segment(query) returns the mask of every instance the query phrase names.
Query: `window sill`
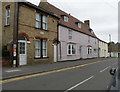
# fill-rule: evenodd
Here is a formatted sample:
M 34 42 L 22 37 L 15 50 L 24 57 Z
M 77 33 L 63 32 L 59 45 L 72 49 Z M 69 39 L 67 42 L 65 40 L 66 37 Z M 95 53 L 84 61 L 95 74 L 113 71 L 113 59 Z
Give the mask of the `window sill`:
M 35 29 L 47 31 L 49 31 L 41 28 L 36 28 L 35 26 Z
M 50 57 L 36 57 L 33 59 L 45 59 Z
M 7 27 L 11 25 L 6 25 L 3 27 Z
M 70 54 L 72 55 L 67 54 L 67 56 L 75 56 L 77 54 Z

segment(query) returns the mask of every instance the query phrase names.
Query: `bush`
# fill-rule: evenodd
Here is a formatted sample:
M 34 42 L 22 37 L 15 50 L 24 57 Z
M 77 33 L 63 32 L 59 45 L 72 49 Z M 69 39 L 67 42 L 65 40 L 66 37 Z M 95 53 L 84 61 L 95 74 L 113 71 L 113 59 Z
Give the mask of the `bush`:
M 10 57 L 10 53 L 7 49 L 7 46 L 2 46 L 2 57 L 9 58 Z

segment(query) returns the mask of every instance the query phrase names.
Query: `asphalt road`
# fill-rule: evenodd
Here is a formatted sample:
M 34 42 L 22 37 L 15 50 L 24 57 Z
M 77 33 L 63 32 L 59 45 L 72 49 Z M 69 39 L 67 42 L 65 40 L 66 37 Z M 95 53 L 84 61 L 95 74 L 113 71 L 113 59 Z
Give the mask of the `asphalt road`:
M 37 75 L 30 77 L 26 77 L 18 79 L 12 79 L 15 81 L 11 81 L 3 83 L 3 90 L 65 90 L 63 91 L 67 92 L 71 90 L 107 90 L 110 84 L 112 77 L 109 73 L 109 70 L 113 67 L 117 67 L 118 62 L 117 58 L 112 58 L 100 62 L 96 62 L 94 63 L 88 64 L 78 67 L 69 68 L 62 70 L 51 72 L 41 75 Z

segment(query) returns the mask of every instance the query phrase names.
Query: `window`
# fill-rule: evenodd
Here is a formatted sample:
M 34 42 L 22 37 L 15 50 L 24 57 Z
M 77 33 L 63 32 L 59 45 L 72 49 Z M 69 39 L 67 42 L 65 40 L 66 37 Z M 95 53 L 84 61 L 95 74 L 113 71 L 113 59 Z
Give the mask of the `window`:
M 66 16 L 64 16 L 64 21 L 67 22 L 68 22 L 68 17 Z
M 95 40 L 95 45 L 96 43 L 96 38 Z
M 6 11 L 6 25 L 9 25 L 10 23 L 10 8 L 7 8 Z
M 43 44 L 42 42 L 43 46 L 42 50 L 43 54 L 43 57 L 47 57 L 47 41 L 45 40 L 43 40 Z
M 88 36 L 88 43 L 90 43 L 90 36 Z
M 94 50 L 94 54 L 96 54 L 97 50 L 95 48 Z
M 75 44 L 68 44 L 67 50 L 67 54 L 70 55 L 75 55 L 76 51 L 76 49 Z
M 40 40 L 41 39 L 36 39 L 35 42 L 35 57 L 38 58 L 43 57 L 47 57 L 47 41 L 42 39 Z
M 69 30 L 68 33 L 68 38 L 71 39 L 72 39 L 72 30 Z
M 41 14 L 37 13 L 36 14 L 36 28 L 41 28 Z
M 43 29 L 47 30 L 47 17 L 43 15 L 42 19 L 43 17 L 43 21 L 42 25 Z
M 41 41 L 38 39 L 36 39 L 35 42 L 35 57 L 38 57 L 36 58 L 41 57 Z
M 92 47 L 88 47 L 87 49 L 89 50 L 87 50 L 89 55 L 90 54 L 92 53 Z
M 81 24 L 79 23 L 77 23 L 78 27 L 81 28 Z
M 45 30 L 47 30 L 47 17 L 44 15 L 39 14 L 41 13 L 36 13 L 36 28 L 41 28 Z

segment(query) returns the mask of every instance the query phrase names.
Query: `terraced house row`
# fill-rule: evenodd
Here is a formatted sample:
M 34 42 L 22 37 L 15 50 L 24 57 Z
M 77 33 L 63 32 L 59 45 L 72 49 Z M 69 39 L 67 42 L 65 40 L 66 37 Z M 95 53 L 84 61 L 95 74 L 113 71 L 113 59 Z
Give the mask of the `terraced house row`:
M 60 61 L 74 60 L 81 59 L 90 58 L 103 57 L 107 57 L 108 49 L 107 43 L 101 40 L 96 36 L 94 32 L 90 26 L 90 21 L 86 20 L 83 22 L 61 10 L 51 4 L 47 2 L 40 2 L 39 6 L 37 6 L 31 3 L 27 2 L 10 2 L 12 3 L 7 2 L 3 2 L 2 5 L 2 35 L 3 39 L 2 40 L 2 44 L 3 46 L 7 46 L 7 50 L 9 50 L 10 54 L 10 59 L 11 65 L 16 65 L 16 66 L 29 64 L 34 63 L 52 63 Z M 104 46 L 100 45 L 104 42 Z

